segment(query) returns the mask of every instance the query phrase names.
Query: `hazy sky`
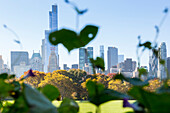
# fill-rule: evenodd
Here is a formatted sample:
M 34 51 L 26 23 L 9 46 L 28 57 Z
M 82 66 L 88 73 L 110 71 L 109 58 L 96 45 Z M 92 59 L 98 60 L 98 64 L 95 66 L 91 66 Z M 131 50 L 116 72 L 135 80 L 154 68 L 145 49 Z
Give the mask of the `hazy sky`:
M 107 64 L 107 46 L 114 46 L 118 48 L 119 54 L 124 54 L 126 58 L 132 58 L 136 61 L 136 46 L 138 42 L 137 37 L 139 35 L 141 35 L 142 40 L 145 41 L 149 40 L 150 41 L 154 40 L 155 31 L 154 26 L 159 23 L 164 14 L 162 12 L 164 8 L 170 6 L 170 0 L 72 0 L 78 5 L 80 9 L 88 8 L 89 10 L 86 14 L 80 17 L 80 28 L 82 28 L 87 24 L 91 24 L 98 25 L 100 28 L 99 32 L 95 40 L 88 44 L 87 46 L 91 46 L 94 47 L 94 57 L 99 56 L 99 46 L 104 44 L 105 48 L 105 60 Z M 10 63 L 10 50 L 20 50 L 20 47 L 12 40 L 15 38 L 13 34 L 3 28 L 3 24 L 5 24 L 14 30 L 19 36 L 21 40 L 23 46 L 23 50 L 29 51 L 29 57 L 31 57 L 34 49 L 38 53 L 41 48 L 41 41 L 44 37 L 44 30 L 48 29 L 49 19 L 49 12 L 51 9 L 51 5 L 58 4 L 59 12 L 59 29 L 66 28 L 75 29 L 76 14 L 74 10 L 67 4 L 62 0 L 0 0 L 0 55 L 1 53 L 6 63 L 7 59 Z M 60 43 L 59 48 L 59 56 L 60 66 L 62 69 L 65 62 L 69 67 L 72 64 L 78 63 L 78 49 L 74 50 L 69 55 L 68 52 Z M 159 44 L 163 41 L 165 41 L 167 45 L 167 49 L 170 50 L 170 17 L 168 16 L 165 22 L 160 31 L 161 31 L 160 36 L 158 40 Z M 143 56 L 141 61 L 142 65 L 148 65 L 149 55 L 147 51 Z

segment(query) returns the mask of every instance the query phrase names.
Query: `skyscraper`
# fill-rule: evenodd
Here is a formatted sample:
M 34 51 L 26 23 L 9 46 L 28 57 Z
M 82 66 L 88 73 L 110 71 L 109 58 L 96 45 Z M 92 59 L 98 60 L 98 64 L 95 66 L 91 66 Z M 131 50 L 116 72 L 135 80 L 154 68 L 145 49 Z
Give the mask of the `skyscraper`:
M 2 55 L 0 55 L 0 72 L 1 74 L 3 69 L 4 63 L 4 62 L 2 58 Z
M 43 68 L 42 65 L 43 67 L 42 63 L 42 59 L 40 53 L 33 53 L 33 54 L 30 60 L 30 63 L 32 70 L 43 71 Z
M 58 49 L 58 45 L 55 46 L 50 43 L 49 40 L 49 34 L 53 31 L 58 30 L 58 9 L 57 5 L 52 5 L 52 11 L 49 12 L 49 30 L 45 30 L 45 39 L 42 40 L 42 59 L 45 73 L 46 72 L 48 72 L 49 58 L 52 51 L 56 51 L 55 52 L 57 59 L 57 67 L 59 67 L 59 60 Z
M 87 59 L 87 49 L 85 48 L 79 48 L 79 69 L 83 70 L 83 67 L 86 65 L 84 64 L 88 62 Z
M 100 45 L 100 57 L 104 59 L 104 45 Z
M 167 60 L 167 64 L 168 74 L 170 78 L 170 57 L 168 57 Z
M 131 58 L 127 58 L 124 62 L 124 71 L 128 72 L 132 72 L 133 71 L 132 64 L 132 59 Z
M 108 71 L 110 74 L 110 69 L 112 66 L 116 66 L 118 63 L 118 48 L 114 47 L 108 47 L 107 55 L 108 59 L 107 58 L 108 62 Z
M 89 72 L 91 74 L 93 74 L 93 69 L 91 61 L 90 63 L 90 58 L 93 58 L 93 47 L 87 47 L 88 58 L 87 61 L 88 59 Z
M 159 48 L 159 53 L 158 66 L 158 78 L 160 78 L 162 80 L 167 78 L 166 72 L 165 69 L 166 66 L 167 68 L 167 53 L 166 46 L 165 42 L 162 42 Z M 164 67 L 161 63 L 160 65 L 160 59 L 165 61 L 165 67 Z
M 118 63 L 124 62 L 124 55 L 118 55 Z
M 157 78 L 158 76 L 157 77 L 158 71 L 158 59 L 155 55 L 155 54 L 152 53 L 151 57 L 150 55 L 149 58 L 149 77 L 152 78 Z
M 42 39 L 41 51 L 42 59 L 42 71 L 44 71 L 44 67 L 45 59 L 45 39 Z
M 11 51 L 11 71 L 14 72 L 14 66 L 16 66 L 20 65 L 21 61 L 23 63 L 24 61 L 25 65 L 29 65 L 29 56 L 28 52 L 20 51 Z
M 57 64 L 58 64 L 57 61 L 57 57 L 55 51 L 52 51 L 49 57 L 49 63 L 48 68 L 48 72 L 52 72 L 58 69 L 59 69 L 59 68 Z

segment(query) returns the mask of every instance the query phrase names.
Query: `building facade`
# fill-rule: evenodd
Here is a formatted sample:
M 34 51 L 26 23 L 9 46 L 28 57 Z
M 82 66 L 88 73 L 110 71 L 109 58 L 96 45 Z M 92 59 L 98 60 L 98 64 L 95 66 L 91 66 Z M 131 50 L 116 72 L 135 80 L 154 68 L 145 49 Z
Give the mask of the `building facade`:
M 78 69 L 78 64 L 72 64 L 71 70 L 72 69 Z
M 162 80 L 167 78 L 167 75 L 165 69 L 167 66 L 167 53 L 166 46 L 165 42 L 162 42 L 159 48 L 159 52 L 158 57 L 159 55 L 158 64 L 158 78 L 160 78 Z M 165 66 L 161 64 L 160 65 L 160 60 L 164 60 L 165 62 Z
M 79 69 L 83 70 L 83 67 L 85 67 L 85 63 L 89 62 L 87 60 L 87 49 L 85 48 L 79 48 Z
M 118 48 L 114 47 L 108 47 L 107 55 L 108 59 L 107 58 L 108 62 L 108 73 L 110 73 L 110 69 L 112 66 L 116 66 L 118 63 Z
M 124 55 L 118 55 L 118 63 L 124 62 Z
M 149 78 L 157 78 L 158 76 L 158 58 L 154 55 L 156 54 L 151 53 L 153 54 L 149 57 Z
M 19 65 L 14 65 L 13 70 L 14 68 L 14 72 L 17 78 L 18 77 L 19 78 L 20 77 L 25 74 L 23 73 L 27 71 L 31 68 L 31 65 L 27 65 L 23 60 L 23 62 L 21 61 Z
M 32 58 L 31 56 L 30 62 L 31 68 L 32 70 L 43 71 L 43 67 L 42 60 L 40 53 L 33 53 Z
M 93 47 L 87 47 L 87 51 L 88 55 L 87 57 L 88 57 L 87 61 L 89 62 L 87 62 L 89 67 L 89 73 L 92 74 L 93 74 L 93 67 L 91 62 L 90 59 L 93 58 Z
M 167 60 L 167 65 L 168 75 L 170 79 L 170 57 L 168 57 Z
M 104 61 L 104 45 L 100 45 L 100 57 L 103 58 Z
M 48 72 L 52 72 L 58 69 L 59 69 L 59 68 L 57 64 L 58 64 L 57 61 L 57 57 L 55 51 L 52 51 L 49 57 L 49 63 L 48 68 Z
M 58 45 L 55 46 L 50 43 L 49 40 L 49 34 L 53 31 L 59 30 L 58 29 L 58 9 L 57 5 L 52 5 L 52 11 L 49 12 L 49 30 L 45 30 L 45 38 L 44 43 L 42 40 L 42 48 L 43 46 L 42 51 L 42 53 L 44 69 L 45 72 L 48 72 L 48 65 L 51 65 L 49 64 L 49 60 L 50 54 L 53 52 L 51 51 L 55 51 L 55 52 L 57 59 L 57 67 L 59 67 L 59 60 L 58 49 Z
M 22 63 L 25 62 L 25 65 L 29 65 L 29 56 L 28 52 L 20 51 L 11 51 L 11 70 L 13 74 L 14 70 L 14 66 L 19 66 L 22 61 Z

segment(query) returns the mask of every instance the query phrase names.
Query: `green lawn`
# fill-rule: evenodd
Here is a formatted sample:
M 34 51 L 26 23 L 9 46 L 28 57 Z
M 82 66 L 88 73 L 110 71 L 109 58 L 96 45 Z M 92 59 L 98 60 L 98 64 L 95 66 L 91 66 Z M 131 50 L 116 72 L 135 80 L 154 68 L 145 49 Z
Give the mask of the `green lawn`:
M 101 113 L 124 113 L 128 111 L 134 111 L 130 108 L 123 108 L 122 106 L 122 102 L 123 104 L 122 100 L 117 100 L 115 101 L 111 101 L 101 105 L 100 107 L 101 111 Z M 79 103 L 80 108 L 79 113 L 85 113 L 90 112 L 95 113 L 96 107 L 92 104 L 86 101 L 82 101 L 81 103 L 81 101 L 77 101 L 78 105 Z M 58 105 L 62 102 L 60 101 L 53 101 L 53 104 L 56 106 L 60 106 Z M 135 101 L 131 101 L 129 102 L 133 102 Z

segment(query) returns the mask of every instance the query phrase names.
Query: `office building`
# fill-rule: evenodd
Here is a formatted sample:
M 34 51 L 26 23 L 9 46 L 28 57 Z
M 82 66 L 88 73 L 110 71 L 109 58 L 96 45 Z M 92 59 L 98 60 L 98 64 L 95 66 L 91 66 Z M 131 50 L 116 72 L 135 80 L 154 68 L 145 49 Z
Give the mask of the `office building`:
M 58 10 L 57 5 L 52 5 L 52 11 L 49 12 L 49 30 L 45 30 L 45 40 L 42 40 L 42 53 L 44 69 L 45 72 L 48 72 L 48 66 L 50 65 L 49 62 L 49 58 L 52 52 L 53 50 L 54 52 L 52 53 L 55 53 L 57 58 L 57 67 L 59 67 L 59 60 L 58 49 L 58 45 L 55 46 L 50 43 L 49 40 L 49 34 L 53 31 L 58 30 Z
M 167 65 L 168 75 L 170 79 L 170 57 L 168 57 L 167 60 Z
M 104 45 L 100 45 L 100 57 L 104 59 Z
M 118 48 L 114 47 L 108 47 L 107 55 L 108 59 L 107 58 L 108 62 L 108 73 L 110 73 L 110 69 L 112 66 L 116 66 L 118 63 Z
M 93 59 L 93 47 L 87 47 L 87 51 L 88 55 L 87 54 L 88 60 L 87 58 L 89 69 L 89 73 L 92 74 L 93 74 L 93 69 L 92 64 L 90 60 L 92 57 Z
M 72 69 L 78 69 L 78 64 L 72 64 L 71 70 Z
M 31 67 L 31 65 L 27 65 L 25 61 L 21 61 L 19 65 L 15 65 L 13 66 L 14 72 L 17 78 L 22 77 L 20 76 L 24 75 L 24 72 L 28 71 Z
M 124 62 L 124 55 L 118 55 L 118 63 Z
M 158 76 L 157 77 L 158 71 L 158 59 L 155 55 L 155 54 L 152 53 L 151 57 L 150 55 L 149 58 L 149 78 L 157 78 Z
M 14 72 L 14 66 L 19 66 L 21 62 L 23 63 L 24 61 L 26 66 L 29 65 L 29 56 L 28 52 L 20 51 L 11 51 L 11 71 Z
M 167 53 L 166 46 L 165 42 L 162 42 L 159 48 L 159 52 L 158 57 L 159 55 L 158 64 L 158 78 L 160 78 L 162 80 L 167 78 L 167 75 L 165 69 L 167 66 Z M 160 64 L 160 60 L 164 60 L 165 61 L 165 65 Z
M 124 62 L 124 71 L 127 72 L 132 72 L 133 71 L 132 66 L 132 59 L 131 58 L 127 58 Z
M 32 70 L 43 71 L 43 67 L 42 60 L 40 53 L 33 53 L 32 58 L 31 56 L 30 62 L 31 68 Z
M 58 64 L 57 61 L 57 57 L 55 51 L 51 51 L 51 53 L 49 57 L 49 61 L 48 65 L 49 63 L 48 68 L 48 72 L 52 72 L 59 69 L 58 65 L 56 64 Z
M 88 60 L 87 55 L 87 49 L 85 48 L 79 48 L 79 69 L 83 70 L 83 67 L 85 67 L 85 63 L 89 63 L 88 62 L 87 58 Z

